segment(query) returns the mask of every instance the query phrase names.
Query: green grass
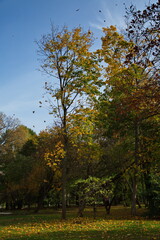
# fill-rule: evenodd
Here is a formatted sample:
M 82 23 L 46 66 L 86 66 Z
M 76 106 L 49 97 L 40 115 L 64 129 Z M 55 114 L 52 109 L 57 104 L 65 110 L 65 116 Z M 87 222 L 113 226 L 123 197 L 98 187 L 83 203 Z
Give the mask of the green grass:
M 152 220 L 147 219 L 141 216 L 144 211 L 143 209 L 139 210 L 138 216 L 134 218 L 130 216 L 130 209 L 122 207 L 113 207 L 111 210 L 111 215 L 106 216 L 103 208 L 99 208 L 97 212 L 97 218 L 93 220 L 93 214 L 91 209 L 86 209 L 84 218 L 76 218 L 76 210 L 72 209 L 68 210 L 68 218 L 65 222 L 60 220 L 60 211 L 48 210 L 44 210 L 37 214 L 30 213 L 26 212 L 15 212 L 11 215 L 0 215 L 0 240 L 45 240 L 87 240 L 91 239 L 96 240 L 107 239 L 112 240 L 114 239 L 119 240 L 123 239 L 130 240 L 130 239 L 135 240 L 153 240 L 155 239 L 160 240 L 160 221 Z

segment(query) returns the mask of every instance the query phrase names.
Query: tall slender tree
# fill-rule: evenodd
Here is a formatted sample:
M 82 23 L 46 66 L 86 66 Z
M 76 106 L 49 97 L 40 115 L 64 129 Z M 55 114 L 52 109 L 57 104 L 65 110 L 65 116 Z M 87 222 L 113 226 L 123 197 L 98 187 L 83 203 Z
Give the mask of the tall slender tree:
M 63 138 L 63 142 L 62 143 L 65 154 L 61 162 L 62 174 L 62 219 L 66 219 L 66 197 L 67 171 L 67 163 L 69 158 L 68 153 L 68 128 L 67 130 L 68 117 L 70 113 L 74 113 L 77 108 L 83 104 L 82 100 L 86 99 L 88 95 L 93 94 L 97 94 L 100 86 L 99 75 L 99 66 L 94 54 L 89 50 L 93 43 L 93 35 L 91 31 L 83 32 L 81 27 L 77 27 L 71 31 L 65 26 L 60 30 L 52 26 L 51 33 L 42 37 L 42 39 L 38 42 L 39 52 L 42 56 L 42 70 L 53 79 L 51 83 L 45 82 L 45 88 L 47 92 L 51 98 L 47 100 L 51 108 L 50 113 L 55 115 L 59 121 Z

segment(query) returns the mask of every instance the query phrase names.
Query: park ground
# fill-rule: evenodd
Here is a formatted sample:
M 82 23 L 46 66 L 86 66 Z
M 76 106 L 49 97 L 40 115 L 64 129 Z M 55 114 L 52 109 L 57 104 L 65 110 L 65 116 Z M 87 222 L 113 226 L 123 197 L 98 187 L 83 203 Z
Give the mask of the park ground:
M 63 240 L 99 240 L 103 239 L 116 240 L 142 240 L 160 240 L 160 220 L 156 219 L 149 219 L 145 214 L 145 209 L 138 209 L 138 215 L 135 217 L 131 217 L 130 212 L 130 208 L 125 207 L 121 206 L 112 207 L 110 215 L 106 215 L 103 207 L 97 208 L 97 216 L 95 220 L 93 217 L 92 208 L 87 208 L 84 213 L 84 218 L 77 218 L 76 215 L 77 209 L 74 208 L 68 209 L 67 216 L 67 220 L 63 221 L 61 219 L 61 212 L 57 210 L 49 209 L 42 210 L 36 214 L 32 211 L 16 211 L 11 214 L 0 214 L 0 240 Z

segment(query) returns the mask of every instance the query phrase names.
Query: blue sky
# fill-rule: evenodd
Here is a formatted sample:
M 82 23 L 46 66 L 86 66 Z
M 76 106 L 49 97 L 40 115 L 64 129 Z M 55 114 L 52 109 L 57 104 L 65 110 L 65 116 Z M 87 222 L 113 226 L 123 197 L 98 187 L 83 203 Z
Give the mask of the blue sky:
M 40 65 L 38 61 L 36 40 L 40 39 L 42 35 L 50 32 L 50 23 L 60 26 L 67 25 L 70 29 L 80 25 L 85 29 L 90 29 L 94 32 L 96 37 L 100 39 L 102 35 L 102 27 L 113 25 L 120 27 L 124 27 L 124 3 L 128 6 L 130 6 L 131 2 L 130 0 L 0 0 L 0 111 L 9 116 L 15 115 L 21 122 L 23 124 L 32 129 L 38 133 L 54 122 L 53 116 L 48 114 L 48 110 L 44 108 L 39 108 L 39 102 L 42 98 L 44 91 L 43 87 L 47 77 L 41 73 L 38 69 Z M 150 1 L 140 0 L 131 1 L 136 5 L 138 9 L 143 9 L 145 4 Z M 158 2 L 155 0 L 150 0 L 151 3 Z M 97 40 L 96 48 L 100 42 Z M 33 115 L 32 111 L 36 111 Z

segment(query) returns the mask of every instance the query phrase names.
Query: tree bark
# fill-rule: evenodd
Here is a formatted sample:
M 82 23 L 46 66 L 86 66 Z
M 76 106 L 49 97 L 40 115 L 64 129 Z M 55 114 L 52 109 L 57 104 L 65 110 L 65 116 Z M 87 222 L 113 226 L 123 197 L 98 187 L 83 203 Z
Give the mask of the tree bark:
M 81 199 L 79 202 L 79 207 L 77 215 L 77 217 L 83 217 L 83 214 L 86 204 L 85 200 Z
M 66 211 L 67 189 L 66 190 L 67 186 L 67 168 L 68 152 L 68 141 L 67 130 L 66 123 L 67 111 L 65 106 L 63 105 L 64 114 L 63 119 L 63 132 L 64 148 L 65 155 L 64 158 L 62 160 L 62 219 L 65 220 L 66 218 Z
M 62 173 L 62 219 L 65 220 L 66 218 L 66 197 L 67 193 L 66 188 L 67 179 L 66 172 L 66 155 L 63 160 Z
M 137 191 L 137 179 L 135 171 L 134 170 L 134 174 L 132 182 L 133 186 L 132 199 L 131 211 L 131 215 L 134 216 L 136 215 L 136 205 Z
M 135 166 L 133 170 L 133 174 L 132 185 L 133 189 L 132 194 L 132 200 L 131 211 L 131 215 L 134 216 L 136 215 L 136 210 L 137 194 L 137 171 L 138 161 L 139 155 L 138 157 L 139 151 L 139 124 L 137 118 L 135 118 L 134 127 L 134 131 L 135 143 L 134 156 Z
M 97 204 L 93 203 L 93 218 L 96 219 L 97 211 L 96 205 Z

